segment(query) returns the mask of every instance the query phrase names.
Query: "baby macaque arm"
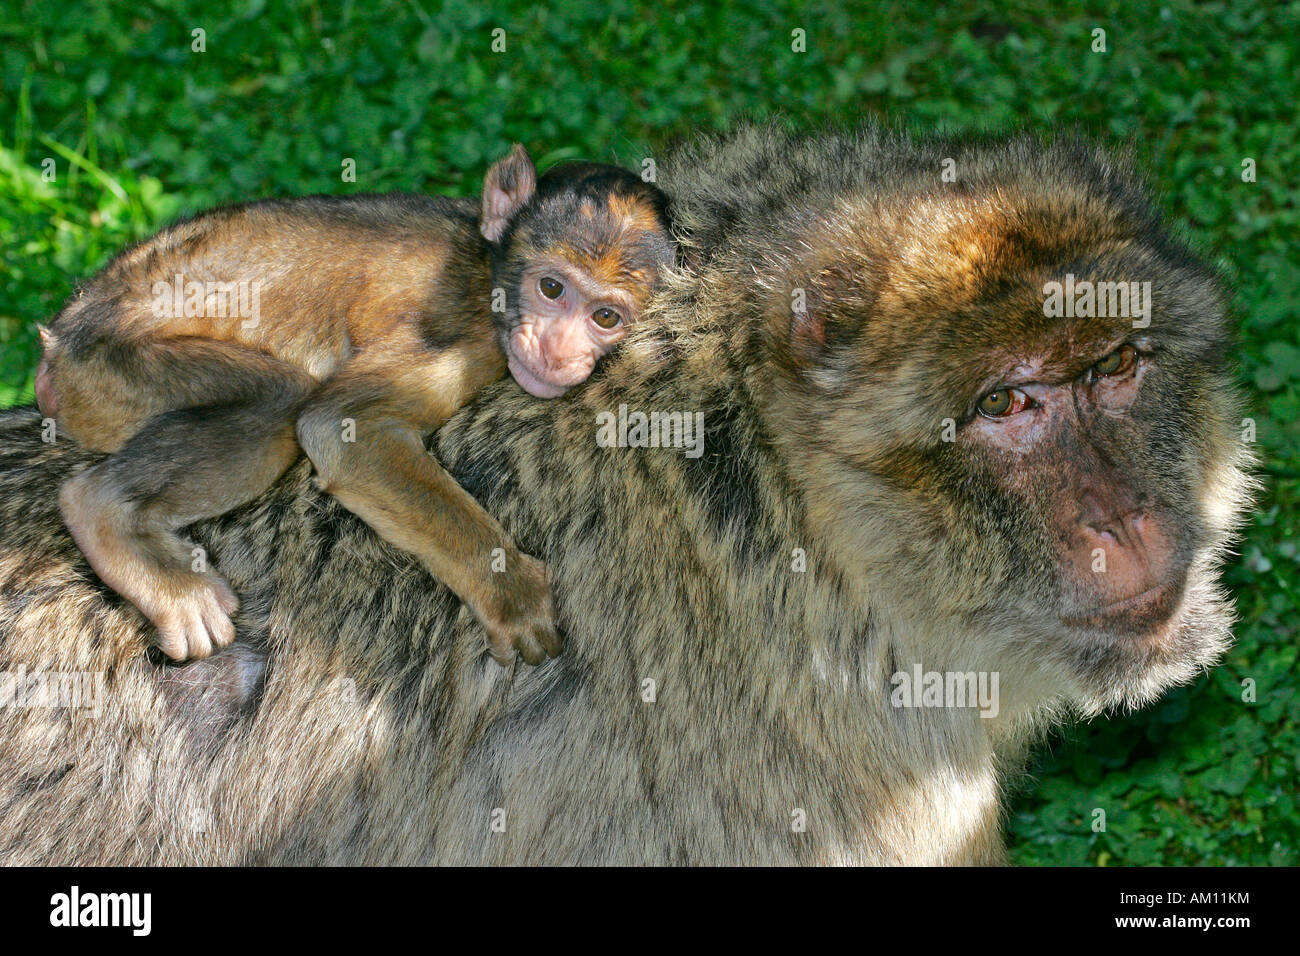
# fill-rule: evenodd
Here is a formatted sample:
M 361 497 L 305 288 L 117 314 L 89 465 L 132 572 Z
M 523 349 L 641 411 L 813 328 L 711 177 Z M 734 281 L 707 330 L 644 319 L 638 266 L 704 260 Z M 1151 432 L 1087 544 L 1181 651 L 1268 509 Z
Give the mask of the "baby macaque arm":
M 561 651 L 544 563 L 520 552 L 504 529 L 425 450 L 422 437 L 437 428 L 481 382 L 460 379 L 448 368 L 457 362 L 454 352 L 425 366 L 417 381 L 393 381 L 387 369 L 347 368 L 315 395 L 298 420 L 298 440 L 317 471 L 319 485 L 390 543 L 414 555 L 468 606 L 488 632 L 490 653 L 498 662 L 509 664 L 516 650 L 531 665 Z

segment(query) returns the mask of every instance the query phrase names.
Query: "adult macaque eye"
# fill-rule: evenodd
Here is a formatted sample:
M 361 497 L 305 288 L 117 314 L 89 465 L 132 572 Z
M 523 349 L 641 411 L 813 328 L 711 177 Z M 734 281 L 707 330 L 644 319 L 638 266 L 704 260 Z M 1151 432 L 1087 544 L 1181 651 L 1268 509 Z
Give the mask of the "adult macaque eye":
M 555 279 L 550 277 L 544 277 L 539 282 L 539 289 L 543 295 L 549 299 L 557 299 L 564 293 L 564 287 L 562 283 Z
M 1022 412 L 1029 404 L 1029 399 L 1026 394 L 1018 389 L 1010 388 L 1000 388 L 989 393 L 980 400 L 977 410 L 984 416 L 990 418 L 1002 418 Z
M 622 320 L 622 315 L 613 309 L 605 308 L 600 308 L 592 313 L 592 319 L 598 326 L 604 329 L 612 329 L 618 326 Z
M 1115 375 L 1130 370 L 1136 362 L 1137 353 L 1135 348 L 1130 345 L 1124 345 L 1095 364 L 1092 368 L 1094 375 L 1101 377 Z

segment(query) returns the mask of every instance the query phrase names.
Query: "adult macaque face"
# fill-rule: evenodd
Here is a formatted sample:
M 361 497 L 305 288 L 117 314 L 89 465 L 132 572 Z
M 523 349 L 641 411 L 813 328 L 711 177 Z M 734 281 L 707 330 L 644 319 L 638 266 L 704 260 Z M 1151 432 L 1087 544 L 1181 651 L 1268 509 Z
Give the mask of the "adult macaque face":
M 994 190 L 912 202 L 892 234 L 844 215 L 818 222 L 820 244 L 789 285 L 807 290 L 808 311 L 790 315 L 786 290 L 773 283 L 773 329 L 794 347 L 784 366 L 803 388 L 774 419 L 773 434 L 793 436 L 801 448 L 832 449 L 835 458 L 805 475 L 815 494 L 856 486 L 855 503 L 817 517 L 842 541 L 842 562 L 877 594 L 887 590 L 908 619 L 945 621 L 932 640 L 955 669 L 998 670 L 1022 689 L 1050 674 L 1085 711 L 1141 702 L 1213 659 L 1228 638 L 1228 619 L 1214 573 L 1223 542 L 1230 539 L 1250 487 L 1241 474 L 1251 455 L 1239 440 L 1221 295 L 1209 270 L 1153 238 L 1141 216 L 1083 216 L 1084 201 L 1058 187 L 1039 196 L 1025 188 L 1014 203 Z M 1084 306 L 1077 290 L 1067 308 L 1054 299 L 1058 288 L 1101 290 L 1110 307 Z M 894 542 L 883 563 L 871 543 Z
M 1192 551 L 1185 539 L 1195 524 L 1175 510 L 1151 481 L 1143 488 L 1141 465 L 1126 460 L 1125 445 L 1140 435 L 1141 424 L 1130 417 L 1154 358 L 1149 338 L 1111 348 L 1079 373 L 1076 362 L 1062 364 L 1043 357 L 1023 364 L 980 400 L 963 437 L 991 461 L 1003 461 L 1006 491 L 1042 509 L 1049 538 L 1057 551 L 1062 623 L 1074 628 L 1120 635 L 1153 635 L 1173 613 L 1186 580 Z M 1079 359 L 1089 359 L 1097 347 L 1084 346 Z

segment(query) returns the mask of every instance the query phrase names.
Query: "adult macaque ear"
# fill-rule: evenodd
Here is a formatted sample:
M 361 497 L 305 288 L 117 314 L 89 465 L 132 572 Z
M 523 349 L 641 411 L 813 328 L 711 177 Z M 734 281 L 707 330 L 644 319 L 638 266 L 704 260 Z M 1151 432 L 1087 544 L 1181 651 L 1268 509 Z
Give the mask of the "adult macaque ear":
M 517 212 L 534 194 L 537 176 L 533 162 L 522 144 L 515 144 L 509 154 L 490 167 L 484 182 L 480 228 L 482 235 L 491 242 L 497 242 L 503 236 L 510 221 Z
M 790 289 L 788 332 L 791 357 L 805 367 L 818 365 L 837 348 L 852 341 L 865 317 L 873 306 L 875 297 L 861 274 L 850 263 L 831 263 L 820 268 L 817 274 Z

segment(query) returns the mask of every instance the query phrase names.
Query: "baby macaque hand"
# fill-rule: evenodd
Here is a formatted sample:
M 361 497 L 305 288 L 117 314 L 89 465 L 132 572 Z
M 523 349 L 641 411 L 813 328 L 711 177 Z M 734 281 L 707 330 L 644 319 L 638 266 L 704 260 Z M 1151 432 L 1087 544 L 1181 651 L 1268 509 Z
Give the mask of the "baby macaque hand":
M 493 575 L 497 580 L 491 609 L 478 616 L 488 634 L 489 652 L 498 663 L 507 667 L 514 659 L 516 652 L 530 665 L 537 665 L 561 652 L 563 644 L 556 625 L 554 610 L 545 563 L 517 551 L 507 559 L 506 569 Z

